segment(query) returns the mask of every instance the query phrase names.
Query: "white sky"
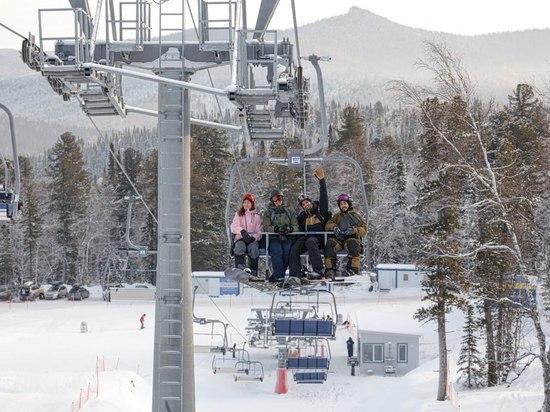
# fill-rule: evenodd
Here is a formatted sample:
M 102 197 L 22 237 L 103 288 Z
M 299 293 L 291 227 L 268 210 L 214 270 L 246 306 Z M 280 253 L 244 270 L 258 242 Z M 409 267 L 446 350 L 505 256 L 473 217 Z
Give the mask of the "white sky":
M 550 27 L 550 2 L 543 0 L 526 0 L 520 1 L 502 0 L 333 0 L 295 0 L 299 26 L 328 17 L 347 13 L 350 7 L 357 6 L 401 24 L 418 28 L 462 34 L 476 34 Z M 34 34 L 38 34 L 38 8 L 64 8 L 69 6 L 68 0 L 0 0 L 0 22 L 26 36 L 30 30 Z M 280 0 L 279 8 L 274 18 L 272 28 L 287 28 L 292 26 L 291 0 Z M 0 27 L 0 48 L 20 48 L 20 42 L 18 37 Z M 254 4 L 258 4 L 260 0 L 248 0 L 248 9 L 252 9 Z M 89 0 L 93 12 L 97 1 Z M 181 0 L 168 0 L 174 4 Z M 66 18 L 62 24 L 70 25 Z M 190 0 L 192 7 L 196 4 L 194 0 Z

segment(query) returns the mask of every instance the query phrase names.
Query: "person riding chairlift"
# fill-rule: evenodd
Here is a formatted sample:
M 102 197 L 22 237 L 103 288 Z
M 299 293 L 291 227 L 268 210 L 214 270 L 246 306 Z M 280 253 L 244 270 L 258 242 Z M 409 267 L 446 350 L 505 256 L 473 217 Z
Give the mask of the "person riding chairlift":
M 325 263 L 325 276 L 335 278 L 337 252 L 341 250 L 348 250 L 348 260 L 346 269 L 342 276 L 349 276 L 359 274 L 360 266 L 361 238 L 367 235 L 367 223 L 363 217 L 355 211 L 352 205 L 352 198 L 346 194 L 340 194 L 337 199 L 337 203 L 340 211 L 332 216 L 325 226 L 326 231 L 333 232 L 334 237 L 328 239 L 324 249 Z
M 242 207 L 236 212 L 231 225 L 231 231 L 234 236 L 234 241 L 233 252 L 235 259 L 235 267 L 243 270 L 247 269 L 246 262 L 246 255 L 248 255 L 249 261 L 249 268 L 251 276 L 257 277 L 259 254 L 259 242 L 262 236 L 261 233 L 263 230 L 262 219 L 255 209 L 255 199 L 252 194 L 246 193 L 242 199 Z

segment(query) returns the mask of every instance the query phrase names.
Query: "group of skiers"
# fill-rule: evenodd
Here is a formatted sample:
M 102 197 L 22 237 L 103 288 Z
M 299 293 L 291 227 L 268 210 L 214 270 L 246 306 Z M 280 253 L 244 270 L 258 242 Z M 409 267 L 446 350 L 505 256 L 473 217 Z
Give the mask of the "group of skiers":
M 231 225 L 231 231 L 234 236 L 233 252 L 235 259 L 235 267 L 250 271 L 251 279 L 257 278 L 258 264 L 260 250 L 259 243 L 262 238 L 262 232 L 268 232 L 269 236 L 266 243 L 271 260 L 273 272 L 268 281 L 277 282 L 284 280 L 286 269 L 289 268 L 289 278 L 296 279 L 305 284 L 308 279 L 333 279 L 335 275 L 337 252 L 343 249 L 348 252 L 347 270 L 341 275 L 348 276 L 358 274 L 360 269 L 361 238 L 367 234 L 367 221 L 354 210 L 351 197 L 345 194 L 340 194 L 337 199 L 339 211 L 332 215 L 329 209 L 327 187 L 323 168 L 318 167 L 314 173 L 319 183 L 319 200 L 315 201 L 307 194 L 298 195 L 298 203 L 302 210 L 297 216 L 285 203 L 283 193 L 277 188 L 270 193 L 270 202 L 262 217 L 255 209 L 255 197 L 248 193 L 243 196 L 241 208 L 236 212 Z M 307 251 L 312 270 L 304 273 L 301 262 L 301 255 Z M 323 232 L 331 232 L 325 245 Z M 245 267 L 247 254 L 249 259 L 249 268 Z M 321 252 L 324 248 L 324 262 Z

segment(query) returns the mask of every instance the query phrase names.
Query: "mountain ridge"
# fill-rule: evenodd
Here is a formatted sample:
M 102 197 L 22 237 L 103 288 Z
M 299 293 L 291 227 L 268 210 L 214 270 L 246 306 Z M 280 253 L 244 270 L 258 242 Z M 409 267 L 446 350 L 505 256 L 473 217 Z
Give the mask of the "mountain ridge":
M 427 74 L 417 70 L 416 63 L 425 56 L 426 41 L 445 43 L 455 56 L 459 57 L 474 83 L 478 85 L 480 96 L 485 99 L 493 98 L 503 103 L 518 82 L 545 85 L 545 77 L 550 68 L 546 51 L 550 38 L 550 29 L 541 29 L 472 35 L 460 35 L 408 27 L 354 5 L 347 13 L 299 26 L 299 39 L 302 58 L 311 54 L 331 56 L 331 61 L 321 63 L 328 103 L 332 100 L 345 104 L 382 102 L 388 106 L 397 105 L 392 96 L 385 88 L 386 81 L 404 80 L 414 83 L 426 83 Z M 12 49 L 0 49 L 0 94 L 2 102 L 13 111 L 21 137 L 20 152 L 51 146 L 63 129 L 79 128 L 86 142 L 98 134 L 75 101 L 65 102 L 51 90 L 46 80 L 26 67 L 19 57 L 19 51 Z M 125 79 L 125 99 L 128 105 L 152 108 L 156 99 L 156 84 Z M 98 122 L 105 131 L 136 126 L 156 127 L 156 119 L 132 114 L 127 120 L 103 119 Z M 208 113 L 214 105 L 212 97 L 193 94 L 193 113 Z M 227 66 L 212 71 L 215 87 L 224 88 L 229 80 Z M 41 121 L 50 122 L 37 145 L 36 124 Z M 302 66 L 316 88 L 315 73 L 307 61 Z M 194 75 L 192 81 L 208 85 L 206 73 Z M 294 43 L 294 33 L 291 29 L 278 31 L 278 37 L 289 37 Z M 0 117 L 0 124 L 7 123 Z

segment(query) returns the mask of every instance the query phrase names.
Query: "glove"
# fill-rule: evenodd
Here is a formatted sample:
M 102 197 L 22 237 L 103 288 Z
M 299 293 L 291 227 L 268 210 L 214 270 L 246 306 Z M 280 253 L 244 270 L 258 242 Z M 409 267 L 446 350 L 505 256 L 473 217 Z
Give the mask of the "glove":
M 274 229 L 275 232 L 281 234 L 281 235 L 285 235 L 291 232 L 291 227 L 287 225 L 282 225 L 284 226 L 276 226 Z
M 325 174 L 323 169 L 320 167 L 318 167 L 315 172 L 315 177 L 319 180 L 321 180 L 325 178 Z
M 346 231 L 341 232 L 342 234 L 343 235 L 348 236 L 352 236 L 354 233 L 353 228 L 350 227 L 345 230 Z
M 335 228 L 334 226 L 333 232 L 335 236 L 340 236 L 342 233 L 339 227 L 337 225 Z
M 242 238 L 246 244 L 250 244 L 251 243 L 255 240 L 247 231 L 243 229 L 240 233 L 241 233 Z
M 292 230 L 292 229 L 289 225 L 285 225 L 281 227 L 283 228 L 282 229 L 281 234 L 285 235 L 291 232 Z

